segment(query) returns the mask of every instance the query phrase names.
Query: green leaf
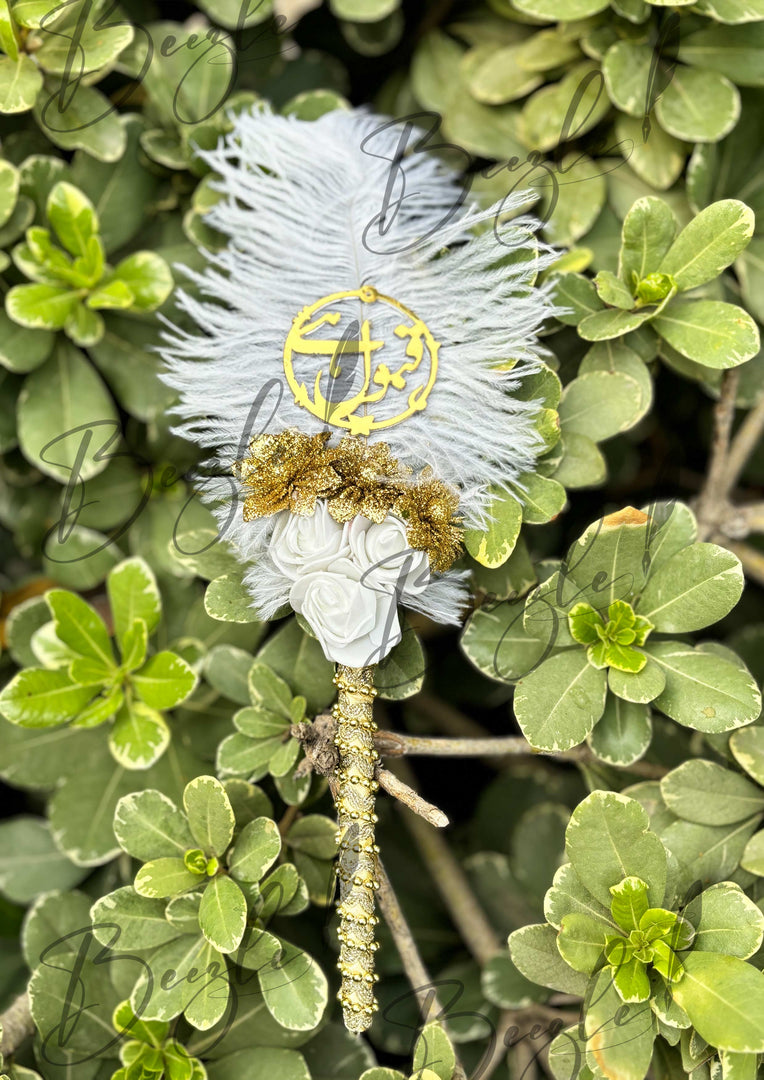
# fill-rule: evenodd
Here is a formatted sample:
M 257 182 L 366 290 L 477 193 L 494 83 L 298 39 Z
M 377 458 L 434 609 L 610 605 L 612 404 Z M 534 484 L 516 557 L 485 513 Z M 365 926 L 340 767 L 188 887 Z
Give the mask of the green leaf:
M 587 436 L 597 442 L 607 439 L 633 426 L 643 413 L 642 406 L 643 395 L 638 383 L 623 372 L 592 371 L 578 376 L 565 387 L 559 410 L 561 427 L 564 438 L 571 432 Z
M 136 619 L 143 620 L 149 634 L 157 627 L 161 616 L 161 599 L 153 572 L 147 563 L 139 557 L 133 557 L 122 561 L 109 572 L 107 580 L 107 588 L 117 640 L 123 645 L 125 635 L 133 625 Z
M 317 640 L 305 634 L 295 620 L 291 619 L 282 627 L 270 636 L 257 655 L 257 660 L 270 668 L 287 683 L 293 694 L 302 694 L 306 699 L 308 712 L 312 715 L 321 711 L 333 700 L 335 693 L 333 678 L 334 665 L 327 661 Z
M 740 115 L 740 96 L 733 84 L 720 74 L 700 69 L 677 66 L 672 74 L 672 79 L 657 101 L 655 113 L 662 128 L 675 137 L 692 142 L 715 142 L 721 139 L 733 129 Z
M 764 933 L 764 915 L 759 907 L 747 897 L 740 887 L 730 882 L 720 882 L 706 889 L 689 903 L 684 911 L 684 916 L 695 928 L 693 951 L 710 952 L 735 956 L 744 960 L 752 956 L 760 947 Z
M 726 659 L 679 642 L 648 642 L 645 648 L 649 655 L 662 669 L 666 679 L 665 689 L 654 701 L 655 706 L 679 723 L 706 732 L 721 732 L 745 725 L 758 716 L 761 710 L 761 698 L 758 687 L 745 668 L 734 664 Z
M 196 684 L 197 678 L 193 670 L 180 656 L 168 651 L 163 651 L 150 658 L 142 668 L 130 677 L 138 694 L 147 705 L 157 709 L 171 709 L 189 696 Z
M 45 284 L 16 285 L 6 295 L 6 313 L 16 322 L 25 327 L 49 330 L 60 330 L 65 326 L 79 303 L 77 294 L 67 286 Z
M 57 726 L 73 719 L 93 696 L 93 688 L 78 686 L 66 671 L 30 668 L 20 672 L 5 686 L 0 694 L 0 710 L 7 720 L 28 728 L 36 728 Z
M 29 816 L 18 816 L 0 823 L 0 890 L 5 897 L 15 903 L 27 905 L 41 894 L 57 889 L 65 891 L 74 888 L 87 873 L 81 868 L 76 866 L 55 847 L 47 821 Z
M 557 751 L 569 749 L 583 741 L 603 713 L 607 682 L 605 673 L 594 668 L 589 664 L 583 649 L 568 650 L 550 658 L 518 682 L 514 699 L 514 711 L 523 733 L 534 748 Z
M 649 557 L 650 574 L 652 573 L 678 551 L 697 540 L 697 523 L 691 510 L 683 503 L 673 500 L 649 504 L 641 509 L 647 516 L 647 553 Z
M 54 619 L 55 631 L 58 638 L 78 654 L 96 660 L 107 668 L 114 668 L 114 655 L 109 634 L 103 621 L 92 607 L 74 593 L 63 590 L 51 590 L 46 593 L 45 599 Z
M 233 877 L 245 882 L 258 882 L 273 864 L 281 851 L 281 837 L 276 823 L 267 817 L 259 817 L 245 825 L 237 838 L 230 860 L 229 869 Z
M 742 869 L 758 876 L 764 876 L 764 831 L 760 831 L 747 841 L 745 848 L 740 857 L 740 865 Z
M 141 311 L 153 311 L 166 300 L 173 288 L 173 277 L 167 264 L 157 253 L 139 250 L 121 261 L 114 270 L 114 277 L 127 285 L 134 298 L 132 307 Z
M 602 618 L 599 614 L 590 604 L 580 603 L 573 606 L 568 614 L 568 622 L 571 635 L 576 642 L 587 645 L 596 643 L 599 639 L 597 628 L 604 629 L 604 623 Z
M 517 496 L 522 505 L 523 513 L 523 521 L 529 524 L 543 524 L 555 518 L 562 510 L 566 503 L 566 494 L 562 485 L 556 481 L 542 476 L 537 473 L 524 473 L 519 477 L 518 484 L 519 490 Z
M 648 892 L 648 887 L 639 877 L 631 876 L 610 887 L 611 899 L 611 914 L 623 931 L 629 932 L 640 927 L 640 921 L 649 907 Z
M 198 776 L 187 785 L 184 791 L 183 801 L 192 835 L 201 848 L 209 855 L 221 856 L 230 844 L 233 833 L 235 822 L 232 809 L 222 784 L 212 776 Z
M 652 316 L 653 312 L 649 310 L 633 311 L 625 311 L 611 308 L 585 317 L 578 325 L 578 333 L 585 341 L 599 341 L 622 337 L 639 326 Z
M 745 310 L 735 305 L 717 301 L 694 300 L 674 302 L 661 314 L 655 317 L 653 324 L 658 333 L 683 356 L 712 368 L 723 369 L 734 367 L 752 358 L 760 349 L 759 332 L 755 322 Z
M 0 160 L 0 226 L 4 225 L 11 216 L 17 201 L 19 190 L 19 171 L 9 162 Z M 2 18 L 2 11 L 0 6 L 0 21 Z
M 764 727 L 754 726 L 736 732 L 730 737 L 729 748 L 738 764 L 760 785 L 764 787 Z
M 140 702 L 126 702 L 118 712 L 109 735 L 109 745 L 114 759 L 126 769 L 143 770 L 156 762 L 166 750 L 170 741 L 170 731 L 161 713 Z
M 713 18 L 720 22 L 733 24 L 759 20 L 764 18 L 764 5 L 761 0 L 696 0 L 695 9 Z
M 35 55 L 41 67 L 48 72 L 69 74 L 72 64 L 72 41 L 77 41 L 77 64 L 82 73 L 91 73 L 110 64 L 133 39 L 134 33 L 133 27 L 127 22 L 119 21 L 112 23 L 85 4 L 65 5 L 63 13 L 55 21 L 55 30 L 50 31 L 48 16 L 42 20 L 44 31 L 40 36 L 42 43 Z
M 739 200 L 729 199 L 714 203 L 702 210 L 680 233 L 657 268 L 662 273 L 672 275 L 681 291 L 692 289 L 718 277 L 747 246 L 753 234 L 755 219 L 751 209 Z
M 528 98 L 523 106 L 521 131 L 523 142 L 538 151 L 551 150 L 562 141 L 566 141 L 574 134 L 583 135 L 600 121 L 609 110 L 609 102 L 603 90 L 598 66 L 587 60 L 579 64 L 572 66 L 559 82 L 543 87 Z M 600 0 L 591 0 L 599 3 L 599 10 L 603 6 Z M 599 169 L 595 167 L 594 175 L 599 176 Z M 573 5 L 580 0 L 568 0 Z
M 609 908 L 611 901 L 611 887 L 629 876 L 638 877 L 647 884 L 651 904 L 658 906 L 663 900 L 667 876 L 667 862 L 666 851 L 657 835 L 649 830 L 649 819 L 641 805 L 633 799 L 613 792 L 595 791 L 579 804 L 572 814 L 566 837 L 566 850 L 577 876 L 593 896 Z
M 383 700 L 403 700 L 414 695 L 421 689 L 427 668 L 422 642 L 413 627 L 405 619 L 402 626 L 402 639 L 374 668 L 374 685 Z
M 668 807 L 679 817 L 702 824 L 718 825 L 729 824 L 741 821 L 764 809 L 764 795 L 757 786 L 738 774 L 711 761 L 691 760 L 683 763 L 665 776 L 661 782 L 661 794 Z
M 259 970 L 258 976 L 266 1007 L 275 1020 L 290 1031 L 308 1031 L 316 1027 L 324 1012 L 328 999 L 328 985 L 322 970 L 313 958 L 295 946 L 282 941 L 282 952 L 277 961 Z
M 0 0 L 0 47 L 4 53 L 14 61 L 18 60 L 19 48 L 18 28 L 10 10 L 9 0 Z
M 464 56 L 461 63 L 461 73 L 469 89 L 470 94 L 478 101 L 487 105 L 500 105 L 523 97 L 537 88 L 542 82 L 542 77 L 520 63 L 521 46 L 511 45 L 500 47 L 495 44 L 488 44 L 470 49 Z M 578 55 L 578 51 L 574 46 L 568 58 Z
M 252 597 L 242 582 L 240 575 L 224 574 L 212 580 L 207 587 L 204 599 L 205 610 L 210 617 L 224 622 L 241 623 L 254 623 L 259 621 L 252 605 Z
M 115 935 L 111 923 L 119 927 L 121 942 L 136 950 L 154 948 L 178 937 L 180 931 L 165 918 L 165 904 L 163 900 L 146 898 L 137 894 L 132 886 L 125 886 L 98 898 L 91 909 L 94 936 L 102 945 L 108 945 Z
M 485 529 L 472 528 L 465 530 L 464 543 L 467 550 L 481 565 L 493 568 L 500 566 L 510 557 L 519 536 L 523 515 L 522 507 L 516 498 L 505 489 L 496 487 L 492 489 L 490 504 L 487 511 L 490 521 Z
M 568 431 L 562 440 L 563 456 L 552 477 L 568 489 L 597 486 L 605 480 L 607 473 L 605 459 L 596 444 L 586 436 Z
M 759 821 L 758 816 L 742 823 L 723 826 L 707 826 L 676 820 L 662 827 L 660 835 L 678 863 L 675 888 L 678 895 L 690 890 L 697 881 L 708 883 L 725 880 L 735 873 L 744 855 L 744 850 Z
M 547 174 L 537 180 L 532 186 L 542 192 L 541 218 L 545 223 L 545 235 L 553 243 L 570 247 L 579 239 L 588 233 L 597 219 L 606 201 L 606 181 L 598 164 L 586 155 L 577 152 L 564 156 L 557 166 L 560 177 Z
M 644 112 L 652 59 L 652 51 L 649 46 L 626 40 L 621 40 L 612 45 L 607 51 L 603 59 L 602 72 L 609 97 L 619 110 L 631 116 L 641 116 Z
M 248 682 L 248 675 L 252 662 L 250 653 L 233 645 L 215 645 L 208 653 L 204 665 L 204 678 L 218 692 L 238 704 L 248 705 L 250 701 Z
M 669 189 L 681 174 L 686 160 L 688 149 L 687 145 L 665 132 L 657 125 L 652 126 L 647 140 L 644 140 L 642 130 L 642 118 L 619 113 L 615 122 L 616 135 L 619 143 L 630 146 L 630 150 L 624 151 L 624 156 L 633 172 L 644 182 L 661 191 Z
M 206 939 L 222 953 L 231 953 L 237 949 L 241 941 L 245 930 L 247 917 L 247 906 L 245 898 L 240 888 L 230 877 L 219 876 L 212 879 L 203 892 L 199 912 L 199 925 Z
M 656 1022 L 647 1003 L 624 1005 L 613 984 L 610 970 L 606 967 L 595 977 L 584 1005 L 584 1026 L 587 1038 L 586 1045 L 587 1058 L 591 1055 L 599 1070 L 606 1076 L 616 1077 L 620 1080 L 643 1080 L 651 1061 L 656 1030 Z
M 16 61 L 7 56 L 0 56 L 0 113 L 20 113 L 32 108 L 43 84 L 42 74 L 32 58 L 26 55 L 20 55 Z
M 309 814 L 297 820 L 290 828 L 286 836 L 286 844 L 296 850 L 323 860 L 330 860 L 336 857 L 337 851 L 336 833 L 337 829 L 336 823 L 332 820 L 319 814 Z
M 286 721 L 291 722 L 291 714 L 292 692 L 286 681 L 281 677 L 266 663 L 258 659 L 251 664 L 248 675 L 249 698 L 253 705 L 281 717 Z
M 143 619 L 136 619 L 124 635 L 122 643 L 122 666 L 126 671 L 131 672 L 137 669 L 144 663 L 147 649 L 147 633 L 146 624 Z
M 613 970 L 613 983 L 620 997 L 624 1002 L 633 1003 L 647 1001 L 650 996 L 650 984 L 645 967 L 634 955 L 617 962 Z
M 462 650 L 472 663 L 489 678 L 502 682 L 520 678 L 530 673 L 546 651 L 545 642 L 527 633 L 523 626 L 523 608 L 521 603 L 514 602 L 510 599 L 497 605 L 487 605 L 478 609 L 469 618 L 460 642 Z
M 640 759 L 648 749 L 652 736 L 652 725 L 650 711 L 643 704 L 633 703 L 608 693 L 603 714 L 588 738 L 589 747 L 597 757 L 609 764 L 627 767 Z M 618 669 L 610 667 L 608 674 L 609 681 L 612 673 Z
M 550 278 L 553 288 L 555 304 L 563 308 L 571 309 L 569 313 L 563 313 L 558 316 L 559 321 L 567 325 L 577 325 L 586 316 L 602 310 L 603 305 L 597 294 L 592 281 L 580 274 L 572 273 L 553 273 Z
M 184 851 L 193 846 L 193 839 L 184 816 L 175 804 L 158 790 L 145 790 L 124 796 L 117 803 L 114 818 L 114 831 L 121 848 L 135 858 L 145 862 L 163 856 L 183 857 Z
M 635 201 L 623 221 L 621 248 L 619 256 L 619 273 L 626 284 L 631 285 L 634 280 L 641 280 L 659 267 L 673 241 L 676 230 L 676 220 L 670 206 L 660 198 L 646 197 Z
M 185 935 L 159 948 L 150 957 L 152 980 L 151 987 L 147 982 L 147 973 L 142 973 L 131 994 L 131 1005 L 144 1019 L 159 1020 L 172 1020 L 183 1012 L 193 1027 L 208 1031 L 226 1012 L 230 994 L 230 987 L 224 957 L 200 934 L 196 936 Z M 168 970 L 175 973 L 171 983 L 165 978 Z
M 100 161 L 109 162 L 117 161 L 123 154 L 126 144 L 126 134 L 113 105 L 107 97 L 98 90 L 79 81 L 74 89 L 64 90 L 56 78 L 48 78 L 45 85 L 45 92 L 39 95 L 34 104 L 34 115 L 45 136 L 57 146 L 65 150 L 81 149 Z M 65 107 L 60 107 L 63 99 Z
M 758 62 L 764 38 L 761 23 L 750 26 L 709 26 L 683 36 L 679 44 L 678 57 L 684 63 L 699 67 L 706 71 L 720 72 L 738 85 L 759 87 L 764 83 L 764 79 Z
M 11 372 L 24 373 L 40 366 L 49 356 L 54 344 L 55 337 L 53 333 L 45 330 L 32 330 L 21 327 L 7 316 L 4 310 L 0 309 L 0 363 Z
M 606 930 L 601 922 L 583 913 L 570 913 L 563 918 L 557 940 L 557 946 L 562 957 L 574 970 L 587 974 L 591 974 L 602 958 L 607 935 Z
M 610 668 L 608 674 L 608 685 L 613 694 L 625 701 L 640 704 L 646 704 L 652 701 L 661 693 L 665 686 L 665 676 L 661 668 L 649 659 L 640 672 L 624 672 L 615 667 Z
M 728 614 L 739 600 L 744 586 L 742 567 L 737 557 L 726 549 L 710 543 L 695 543 L 677 553 L 651 574 L 637 605 L 638 613 L 650 619 L 657 631 L 664 633 L 695 631 L 718 621 Z
M 428 1069 L 437 1076 L 439 1080 L 451 1080 L 456 1066 L 456 1056 L 448 1036 L 439 1022 L 435 1021 L 429 1023 L 424 1026 L 415 1044 L 414 1048 L 412 1066 L 415 1075 L 418 1070 Z
M 98 287 L 91 292 L 86 301 L 87 308 L 94 309 L 125 309 L 133 306 L 134 297 L 128 286 L 122 281 L 116 279 Z
M 60 339 L 52 356 L 26 379 L 18 404 L 18 424 L 19 444 L 25 456 L 45 474 L 61 482 L 68 483 L 77 465 L 79 479 L 86 480 L 104 470 L 108 463 L 108 456 L 100 453 L 120 427 L 115 406 L 101 379 L 79 350 Z M 94 434 L 90 441 L 84 441 L 84 433 L 91 428 Z
M 548 21 L 582 19 L 602 11 L 608 5 L 599 0 L 562 0 L 558 3 L 553 0 L 515 0 L 514 6 L 517 10 L 541 20 Z
M 635 305 L 635 300 L 629 288 L 614 274 L 608 271 L 601 271 L 595 276 L 594 283 L 599 296 L 606 304 L 627 310 L 631 310 Z
M 171 857 L 164 857 L 151 860 L 142 866 L 135 877 L 134 888 L 139 895 L 150 898 L 164 898 L 178 895 L 198 886 L 200 879 L 198 875 L 188 870 L 183 859 Z
M 582 974 L 571 969 L 567 963 L 563 960 L 557 947 L 557 932 L 553 927 L 546 924 L 533 924 L 524 926 L 510 934 L 508 941 L 512 961 L 520 972 L 531 981 L 548 988 L 582 996 L 585 992 L 588 979 Z
M 73 255 L 83 256 L 87 254 L 90 239 L 97 236 L 99 227 L 94 208 L 85 195 L 70 183 L 63 181 L 56 184 L 51 190 L 46 203 L 46 214 L 63 246 Z
M 737 957 L 693 950 L 684 960 L 685 974 L 672 988 L 674 998 L 687 1014 L 701 1037 L 719 1049 L 749 1053 L 760 1053 L 764 1051 L 764 974 Z

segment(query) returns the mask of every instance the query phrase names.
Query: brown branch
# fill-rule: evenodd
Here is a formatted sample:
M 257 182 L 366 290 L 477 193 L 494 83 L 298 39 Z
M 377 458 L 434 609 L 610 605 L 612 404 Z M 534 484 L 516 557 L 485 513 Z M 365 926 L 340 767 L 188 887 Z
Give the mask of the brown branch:
M 378 767 L 376 773 L 376 777 L 381 787 L 433 826 L 440 828 L 447 826 L 449 822 L 448 817 L 439 809 L 425 800 L 415 791 L 387 769 Z
M 443 837 L 423 823 L 418 817 L 405 815 L 404 822 L 412 835 L 424 862 L 449 912 L 465 943 L 479 964 L 483 965 L 501 950 L 501 943 L 474 895 L 464 872 Z M 410 774 L 408 767 L 402 762 L 396 762 L 396 771 L 401 770 L 408 781 Z
M 2 1025 L 2 1039 L 0 1043 L 0 1053 L 4 1056 L 12 1055 L 26 1039 L 34 1034 L 35 1027 L 31 1014 L 28 993 L 24 990 L 0 1016 L 0 1025 Z
M 714 430 L 708 471 L 704 485 L 696 503 L 699 540 L 705 540 L 716 534 L 721 524 L 730 512 L 728 494 L 730 489 L 728 456 L 739 375 L 738 369 L 730 369 L 724 372 L 720 397 L 714 408 Z
M 379 905 L 401 959 L 404 971 L 418 1002 L 423 1024 L 439 1018 L 443 1012 L 437 997 L 437 990 L 421 958 L 416 943 L 384 866 L 377 858 L 377 874 L 379 882 L 377 897 Z M 452 1080 L 466 1080 L 466 1075 L 458 1059 Z
M 731 491 L 735 486 L 745 466 L 764 433 L 764 395 L 755 406 L 748 412 L 730 445 L 727 457 L 724 481 L 727 492 Z

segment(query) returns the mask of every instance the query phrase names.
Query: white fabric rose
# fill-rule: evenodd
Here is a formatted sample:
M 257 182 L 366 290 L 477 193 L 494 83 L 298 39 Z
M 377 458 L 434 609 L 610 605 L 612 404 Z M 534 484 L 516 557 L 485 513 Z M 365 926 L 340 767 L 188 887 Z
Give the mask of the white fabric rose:
M 376 582 L 361 582 L 362 570 L 348 558 L 336 559 L 330 569 L 306 573 L 295 581 L 290 592 L 290 602 L 295 611 L 303 615 L 316 635 L 328 660 L 352 667 L 361 667 L 380 662 L 400 640 L 402 635 L 397 613 L 395 588 L 383 588 Z
M 404 520 L 389 514 L 381 523 L 377 524 L 362 516 L 355 517 L 348 526 L 348 540 L 353 559 L 362 571 L 363 581 L 397 592 L 404 600 L 406 595 L 415 595 L 422 592 L 430 582 L 429 561 L 426 552 L 412 549 L 408 541 Z
M 349 556 L 350 550 L 347 535 L 347 525 L 339 525 L 330 515 L 325 501 L 318 501 L 314 513 L 309 516 L 298 515 L 287 511 L 282 511 L 274 528 L 270 544 L 270 554 L 277 568 L 290 579 L 295 580 L 308 573 L 328 569 L 338 559 Z

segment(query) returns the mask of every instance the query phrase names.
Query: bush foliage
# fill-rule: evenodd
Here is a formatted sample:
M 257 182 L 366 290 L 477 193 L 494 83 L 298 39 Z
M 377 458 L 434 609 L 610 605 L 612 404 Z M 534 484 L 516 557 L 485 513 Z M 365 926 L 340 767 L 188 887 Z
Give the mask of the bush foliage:
M 0 986 L 5 1074 L 11 1080 L 406 1080 L 459 1080 L 464 1077 L 754 1080 L 764 1066 L 764 731 L 760 718 L 764 619 L 762 595 L 764 375 L 758 323 L 764 319 L 764 149 L 764 1 L 499 0 L 399 5 L 395 0 L 156 5 L 149 0 L 0 0 L 0 543 L 3 547 L 0 766 L 9 814 L 0 826 Z M 559 258 L 545 274 L 561 312 L 544 330 L 545 365 L 520 391 L 539 403 L 540 460 L 518 485 L 495 490 L 491 525 L 467 532 L 461 566 L 471 572 L 476 602 L 459 634 L 415 618 L 376 675 L 384 726 L 415 735 L 494 736 L 505 752 L 456 765 L 438 757 L 417 767 L 417 786 L 453 819 L 444 844 L 433 843 L 388 796 L 379 799 L 379 840 L 393 886 L 439 997 L 425 1021 L 389 931 L 380 924 L 380 1011 L 365 1041 L 344 1032 L 336 1003 L 335 822 L 327 779 L 306 770 L 300 734 L 333 702 L 332 668 L 305 623 L 291 615 L 264 625 L 253 617 L 237 560 L 194 491 L 199 451 L 171 434 L 173 395 L 159 379 L 161 317 L 182 324 L 173 289 L 222 239 L 204 219 L 220 195 L 199 151 L 214 146 L 238 113 L 262 103 L 305 120 L 363 103 L 427 130 L 407 151 L 437 154 L 465 175 L 465 191 L 487 206 L 527 187 Z

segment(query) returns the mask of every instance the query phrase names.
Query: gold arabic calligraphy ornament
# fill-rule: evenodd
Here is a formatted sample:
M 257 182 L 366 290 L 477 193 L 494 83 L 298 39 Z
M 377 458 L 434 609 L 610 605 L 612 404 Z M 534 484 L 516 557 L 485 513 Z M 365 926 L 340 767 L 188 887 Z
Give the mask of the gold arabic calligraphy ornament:
M 297 404 L 330 425 L 348 430 L 351 435 L 367 436 L 373 431 L 391 427 L 424 409 L 436 377 L 439 345 L 424 322 L 401 303 L 368 285 L 359 289 L 334 293 L 323 297 L 302 309 L 293 321 L 284 346 L 283 360 L 286 379 Z M 394 334 L 402 340 L 408 339 L 405 350 L 406 359 L 393 371 L 385 362 L 372 363 L 387 342 L 371 337 L 371 319 L 350 320 L 345 334 L 327 338 L 310 336 L 324 326 L 339 327 L 343 313 L 336 308 L 347 300 L 359 300 L 366 305 L 379 304 L 400 312 L 407 319 L 395 327 Z M 295 357 L 330 356 L 329 369 L 320 368 L 315 377 L 311 394 L 306 382 L 295 373 Z M 391 389 L 405 393 L 400 410 L 394 415 L 378 419 L 373 407 L 381 402 Z M 356 389 L 358 360 L 350 364 L 352 357 L 359 357 L 362 365 L 360 389 Z M 326 396 L 320 387 L 325 375 L 328 383 Z

